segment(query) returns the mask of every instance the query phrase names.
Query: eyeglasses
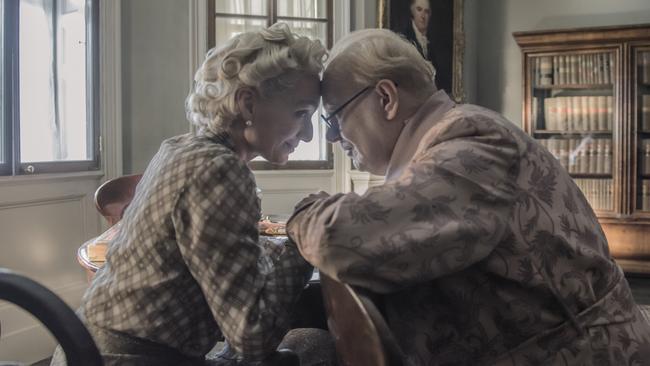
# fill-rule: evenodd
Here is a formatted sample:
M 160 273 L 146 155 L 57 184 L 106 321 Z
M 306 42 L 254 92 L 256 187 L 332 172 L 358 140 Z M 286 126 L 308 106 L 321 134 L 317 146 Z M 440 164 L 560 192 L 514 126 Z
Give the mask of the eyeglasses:
M 369 89 L 373 87 L 367 86 L 358 92 L 354 95 L 348 100 L 340 106 L 333 111 L 329 116 L 326 116 L 322 114 L 320 115 L 321 119 L 326 125 L 329 129 L 335 128 L 334 127 L 332 121 L 338 113 L 340 113 L 343 109 L 345 107 Z
M 348 100 L 340 106 L 333 111 L 328 117 L 322 114 L 320 115 L 321 119 L 326 125 L 330 129 L 337 127 L 332 123 L 332 119 L 335 119 L 335 116 L 342 111 L 344 107 L 345 107 L 369 89 L 374 86 L 367 86 L 358 92 L 354 95 Z M 398 83 L 394 82 L 395 87 L 398 87 Z

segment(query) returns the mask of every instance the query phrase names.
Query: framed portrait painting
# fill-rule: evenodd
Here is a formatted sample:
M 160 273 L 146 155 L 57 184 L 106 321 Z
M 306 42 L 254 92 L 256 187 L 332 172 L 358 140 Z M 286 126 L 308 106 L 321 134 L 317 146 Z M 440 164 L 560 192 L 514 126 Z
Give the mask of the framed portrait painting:
M 432 63 L 436 70 L 436 84 L 439 89 L 443 89 L 457 102 L 463 102 L 465 98 L 462 79 L 464 47 L 463 10 L 463 0 L 379 0 L 378 18 L 380 28 L 387 28 L 402 35 L 415 46 L 423 57 Z

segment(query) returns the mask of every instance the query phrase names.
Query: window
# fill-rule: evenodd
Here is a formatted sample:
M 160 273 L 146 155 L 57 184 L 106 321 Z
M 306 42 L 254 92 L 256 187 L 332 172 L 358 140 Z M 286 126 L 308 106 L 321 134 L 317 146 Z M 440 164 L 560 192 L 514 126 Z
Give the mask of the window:
M 98 96 L 97 88 L 98 62 L 98 11 L 97 0 L 21 0 L 2 2 L 0 60 L 2 64 L 3 82 L 0 90 L 2 117 L 0 128 L 2 139 L 0 162 L 3 175 L 9 175 L 96 170 L 99 166 Z
M 211 0 L 208 4 L 208 49 L 224 43 L 237 34 L 248 31 L 257 30 L 271 25 L 277 22 L 285 22 L 290 26 L 293 32 L 306 36 L 312 39 L 319 39 L 327 48 L 331 48 L 332 36 L 332 0 Z M 333 161 L 331 145 L 326 142 L 325 135 L 325 127 L 319 122 L 320 108 L 312 117 L 314 137 L 310 143 L 301 143 L 285 166 L 280 167 L 269 163 L 261 159 L 253 161 L 250 166 L 254 169 L 332 169 Z

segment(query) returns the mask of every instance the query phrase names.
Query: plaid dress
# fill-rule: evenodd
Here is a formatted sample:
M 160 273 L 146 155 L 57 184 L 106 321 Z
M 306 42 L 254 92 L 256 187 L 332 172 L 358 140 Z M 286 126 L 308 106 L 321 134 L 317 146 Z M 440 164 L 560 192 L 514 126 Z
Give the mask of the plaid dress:
M 125 212 L 122 230 L 109 246 L 104 267 L 100 269 L 84 296 L 80 314 L 91 329 L 101 329 L 163 346 L 189 358 L 201 359 L 223 337 L 240 357 L 246 360 L 260 360 L 274 351 L 287 331 L 290 319 L 290 311 L 311 273 L 312 267 L 304 261 L 294 246 L 286 243 L 259 242 L 257 222 L 260 218 L 260 206 L 253 174 L 235 154 L 228 136 L 205 132 L 197 135 L 187 134 L 166 140 L 147 168 L 136 190 L 135 198 Z M 104 345 L 98 344 L 101 352 Z

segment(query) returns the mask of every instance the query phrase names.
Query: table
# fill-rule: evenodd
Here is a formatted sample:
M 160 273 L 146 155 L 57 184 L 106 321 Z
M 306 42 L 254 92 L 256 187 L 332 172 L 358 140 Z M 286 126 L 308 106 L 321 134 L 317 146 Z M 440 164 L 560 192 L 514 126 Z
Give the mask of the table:
M 95 262 L 91 261 L 88 255 L 88 250 L 87 252 L 88 246 L 97 238 L 92 238 L 80 246 L 77 252 L 77 259 L 80 265 L 84 268 L 88 282 L 92 281 L 96 271 L 103 265 L 103 262 Z
M 90 283 L 96 272 L 103 264 L 103 262 L 97 262 L 91 261 L 88 255 L 88 246 L 97 238 L 92 238 L 84 243 L 80 246 L 77 252 L 77 259 L 80 264 L 86 272 L 87 279 Z M 319 271 L 315 269 L 309 281 L 309 284 L 316 284 L 320 282 Z

